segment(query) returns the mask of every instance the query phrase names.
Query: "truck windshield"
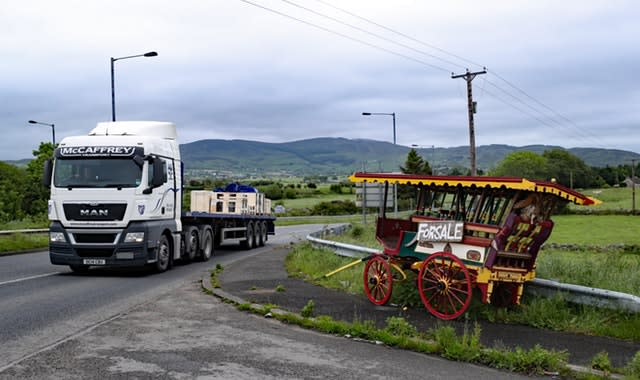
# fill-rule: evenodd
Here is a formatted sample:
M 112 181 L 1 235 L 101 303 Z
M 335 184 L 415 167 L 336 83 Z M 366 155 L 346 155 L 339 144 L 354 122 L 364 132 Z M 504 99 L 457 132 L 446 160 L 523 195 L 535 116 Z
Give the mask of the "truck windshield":
M 105 188 L 109 187 L 126 188 L 131 188 L 139 186 L 141 182 L 142 170 L 131 158 L 102 158 L 88 159 L 86 158 L 78 159 L 57 158 L 55 163 L 53 183 L 55 187 L 80 188 Z

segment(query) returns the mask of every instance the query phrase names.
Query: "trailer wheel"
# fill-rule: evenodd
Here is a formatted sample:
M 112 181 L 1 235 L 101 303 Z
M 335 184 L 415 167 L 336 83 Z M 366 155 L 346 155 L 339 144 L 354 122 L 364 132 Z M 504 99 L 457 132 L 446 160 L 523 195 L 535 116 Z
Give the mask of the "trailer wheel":
M 260 244 L 261 236 L 261 232 L 260 223 L 258 222 L 257 221 L 254 225 L 252 243 L 251 247 L 253 248 L 257 248 Z
M 208 261 L 211 257 L 213 253 L 213 236 L 211 228 L 206 228 L 204 231 L 202 243 L 202 248 L 201 253 L 199 257 L 201 261 Z
M 457 318 L 464 313 L 470 304 L 472 296 L 471 278 L 468 270 L 462 261 L 452 254 L 445 252 L 439 252 L 429 256 L 424 260 L 418 276 L 418 286 L 421 299 L 424 305 L 429 312 L 440 319 L 449 320 Z
M 364 270 L 364 288 L 367 296 L 371 302 L 377 305 L 383 305 L 387 303 L 391 297 L 393 285 L 392 272 L 391 267 L 386 259 L 381 255 L 375 255 L 367 261 Z
M 257 237 L 256 242 L 257 246 L 260 247 L 264 246 L 263 226 L 261 222 L 257 222 L 256 227 L 256 233 Z
M 266 244 L 267 238 L 267 229 L 266 222 L 262 221 L 264 222 L 259 223 L 260 227 L 260 233 L 259 246 L 263 246 Z
M 197 227 L 191 226 L 187 228 L 185 236 L 184 235 L 185 250 L 183 258 L 186 262 L 190 262 L 194 260 L 197 254 L 199 245 L 199 235 Z
M 158 245 L 156 249 L 156 255 L 157 253 L 155 268 L 157 272 L 163 272 L 167 270 L 169 266 L 171 254 L 171 247 L 167 238 L 166 235 L 163 234 L 160 238 Z
M 254 244 L 254 238 L 253 225 L 250 221 L 246 226 L 245 237 L 246 239 L 239 244 L 241 244 L 241 248 L 247 250 L 252 248 Z

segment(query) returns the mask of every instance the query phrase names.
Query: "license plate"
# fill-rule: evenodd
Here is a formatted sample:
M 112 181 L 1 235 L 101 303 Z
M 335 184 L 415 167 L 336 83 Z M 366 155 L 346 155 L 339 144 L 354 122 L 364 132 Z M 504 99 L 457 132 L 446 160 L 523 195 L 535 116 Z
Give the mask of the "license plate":
M 84 259 L 83 262 L 84 265 L 104 265 L 106 264 L 106 260 L 102 259 Z
M 499 280 L 510 281 L 517 281 L 520 277 L 521 276 L 517 273 L 503 272 L 499 272 L 498 271 L 497 276 Z

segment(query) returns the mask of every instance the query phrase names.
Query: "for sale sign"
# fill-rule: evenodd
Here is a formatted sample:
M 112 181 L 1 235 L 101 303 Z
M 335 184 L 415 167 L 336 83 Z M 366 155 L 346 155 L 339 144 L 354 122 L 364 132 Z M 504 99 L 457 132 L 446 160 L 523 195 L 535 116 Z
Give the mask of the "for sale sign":
M 419 242 L 461 242 L 463 238 L 464 223 L 459 221 L 427 221 L 419 223 L 417 238 Z

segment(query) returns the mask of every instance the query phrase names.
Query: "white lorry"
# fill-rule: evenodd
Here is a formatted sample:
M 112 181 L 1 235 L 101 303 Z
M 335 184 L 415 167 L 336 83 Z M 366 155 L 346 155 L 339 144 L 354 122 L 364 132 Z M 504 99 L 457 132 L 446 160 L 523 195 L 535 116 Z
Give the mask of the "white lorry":
M 183 165 L 181 161 L 175 125 L 167 122 L 130 121 L 128 122 L 101 122 L 86 136 L 65 137 L 55 150 L 54 159 L 46 162 L 43 181 L 51 190 L 47 216 L 51 219 L 49 248 L 51 264 L 68 265 L 74 272 L 86 272 L 91 266 L 112 267 L 150 266 L 161 272 L 169 268 L 175 260 L 190 261 L 196 259 L 206 261 L 212 256 L 214 248 L 225 243 L 239 243 L 245 250 L 264 245 L 269 235 L 274 233 L 274 217 L 270 215 L 269 202 L 265 201 L 263 196 L 250 198 L 263 200 L 260 205 L 249 208 L 244 212 L 221 210 L 214 201 L 209 208 L 202 207 L 202 195 L 198 195 L 197 210 L 182 213 Z M 234 194 L 226 198 L 233 199 L 241 196 Z

